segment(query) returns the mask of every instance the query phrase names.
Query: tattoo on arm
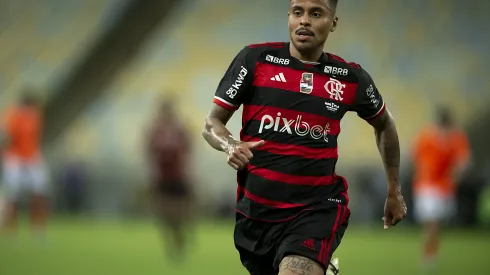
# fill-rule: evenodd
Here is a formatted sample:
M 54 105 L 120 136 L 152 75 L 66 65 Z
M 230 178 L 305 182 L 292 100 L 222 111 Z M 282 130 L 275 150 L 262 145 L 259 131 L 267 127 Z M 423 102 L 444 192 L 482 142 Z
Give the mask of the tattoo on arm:
M 399 182 L 400 153 L 399 139 L 394 120 L 388 110 L 387 110 L 380 116 L 369 123 L 374 127 L 375 131 L 376 141 L 387 175 L 389 186 L 389 191 L 396 191 L 400 189 Z
M 305 257 L 299 256 L 287 256 L 282 260 L 280 265 L 279 268 L 279 274 L 284 274 L 282 273 L 288 272 L 297 275 L 312 275 L 314 271 L 315 267 L 315 265 L 319 265 L 317 263 L 312 260 Z

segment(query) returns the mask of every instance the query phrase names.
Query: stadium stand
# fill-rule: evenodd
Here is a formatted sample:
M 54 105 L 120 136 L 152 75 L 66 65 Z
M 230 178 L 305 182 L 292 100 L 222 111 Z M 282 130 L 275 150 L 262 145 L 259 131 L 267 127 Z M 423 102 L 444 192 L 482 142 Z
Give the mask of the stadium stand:
M 21 1 L 4 1 L 0 3 L 0 42 L 2 50 L 0 52 L 0 72 L 1 78 L 0 85 L 0 108 L 11 102 L 15 98 L 15 94 L 23 85 L 35 86 L 47 91 L 53 85 L 62 78 L 79 55 L 83 53 L 104 24 L 102 20 L 106 18 L 105 11 L 112 6 L 110 0 L 89 0 L 85 1 L 67 0 L 47 0 L 43 1 L 27 0 Z

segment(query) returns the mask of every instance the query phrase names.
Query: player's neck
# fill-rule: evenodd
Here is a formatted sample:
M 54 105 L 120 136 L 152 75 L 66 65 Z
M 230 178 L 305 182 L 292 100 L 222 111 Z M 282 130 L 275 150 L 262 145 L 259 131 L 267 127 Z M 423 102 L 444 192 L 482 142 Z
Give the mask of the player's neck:
M 292 43 L 290 45 L 290 54 L 297 59 L 304 62 L 318 62 L 323 53 L 323 47 L 307 52 L 301 52 L 296 49 Z

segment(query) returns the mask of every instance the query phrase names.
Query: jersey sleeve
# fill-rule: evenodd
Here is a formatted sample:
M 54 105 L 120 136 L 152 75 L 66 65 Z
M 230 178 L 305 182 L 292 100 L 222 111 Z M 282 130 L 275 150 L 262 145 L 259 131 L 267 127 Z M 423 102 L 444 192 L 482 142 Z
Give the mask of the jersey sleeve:
M 213 102 L 229 110 L 237 110 L 242 103 L 246 94 L 253 82 L 253 72 L 255 65 L 255 61 L 251 54 L 251 49 L 247 46 L 240 51 L 234 58 L 220 82 L 214 96 Z
M 380 115 L 384 112 L 386 107 L 384 101 L 373 80 L 369 74 L 365 70 L 361 68 L 359 80 L 359 85 L 357 90 L 356 97 L 354 105 L 354 109 L 358 116 L 366 120 L 374 119 L 376 117 Z

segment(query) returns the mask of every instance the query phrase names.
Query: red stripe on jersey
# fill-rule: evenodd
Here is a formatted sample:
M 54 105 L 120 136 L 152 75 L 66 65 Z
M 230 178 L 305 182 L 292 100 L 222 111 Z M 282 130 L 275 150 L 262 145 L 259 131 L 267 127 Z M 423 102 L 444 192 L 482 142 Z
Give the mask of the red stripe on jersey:
M 341 218 L 342 208 L 346 207 L 345 206 L 341 206 L 340 204 L 336 206 L 338 207 L 338 208 L 335 222 L 331 232 L 327 246 L 323 253 L 323 258 L 321 261 L 324 265 L 328 265 L 329 263 L 330 257 L 332 256 L 331 253 L 332 244 L 335 238 L 335 235 L 341 222 L 342 222 Z
M 305 206 L 305 204 L 298 204 L 281 202 L 269 200 L 252 194 L 243 187 L 239 187 L 237 191 L 241 193 L 243 192 L 245 196 L 246 197 L 251 200 L 260 204 L 277 208 L 293 208 L 298 207 Z
M 347 63 L 347 61 L 341 57 L 330 53 L 327 54 L 329 57 L 330 58 L 334 59 L 343 63 Z
M 358 64 L 354 62 L 348 62 L 346 63 L 353 67 L 357 68 L 361 68 L 362 67 Z
M 333 176 L 299 176 L 291 175 L 278 172 L 263 168 L 256 167 L 249 164 L 247 166 L 248 171 L 260 177 L 264 178 L 268 180 L 280 182 L 289 184 L 304 185 L 314 186 L 329 185 L 333 183 Z
M 334 59 L 343 63 L 345 63 L 353 67 L 357 68 L 361 68 L 360 65 L 354 62 L 349 62 L 345 60 L 339 56 L 329 53 L 326 54 L 331 58 Z
M 256 148 L 256 150 L 266 151 L 275 154 L 289 156 L 297 156 L 309 159 L 317 159 L 334 158 L 338 158 L 338 148 L 327 148 L 323 149 L 313 148 L 305 146 L 301 146 L 289 144 L 285 144 L 267 141 L 265 141 L 264 145 L 260 147 Z M 258 138 L 249 136 L 243 136 L 241 141 L 248 142 L 260 141 L 262 139 Z
M 327 243 L 326 239 L 328 238 L 324 238 L 323 240 L 322 238 L 320 250 L 318 258 L 318 261 L 321 263 L 323 263 L 323 254 L 325 253 L 326 245 L 326 241 Z
M 239 107 L 232 104 L 220 98 L 215 96 L 213 100 L 214 103 L 226 109 L 231 110 L 237 110 Z
M 267 42 L 265 43 L 253 44 L 247 45 L 251 48 L 267 47 L 278 48 L 284 48 L 285 46 L 285 42 Z
M 243 105 L 242 122 L 245 123 L 251 119 L 261 121 L 265 115 L 271 116 L 275 124 L 277 119 L 279 116 L 279 121 L 278 126 L 283 126 L 292 122 L 289 126 L 293 129 L 297 122 L 300 128 L 305 128 L 303 122 L 307 123 L 311 127 L 318 125 L 324 130 L 328 123 L 328 134 L 333 135 L 338 135 L 340 132 L 340 120 L 333 119 L 317 115 L 286 109 L 268 106 L 248 105 Z M 270 122 L 270 119 L 266 121 Z
M 270 64 L 257 62 L 254 77 L 253 86 L 275 88 L 292 92 L 300 93 L 300 84 L 304 73 L 304 71 L 296 70 L 291 68 L 278 66 Z M 346 104 L 354 104 L 358 85 L 357 83 L 341 81 L 318 73 L 309 73 L 313 76 L 312 83 L 312 91 L 306 94 L 332 100 Z M 282 73 L 285 80 L 284 82 L 280 77 L 278 80 L 274 77 Z

